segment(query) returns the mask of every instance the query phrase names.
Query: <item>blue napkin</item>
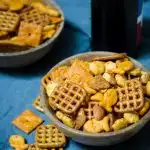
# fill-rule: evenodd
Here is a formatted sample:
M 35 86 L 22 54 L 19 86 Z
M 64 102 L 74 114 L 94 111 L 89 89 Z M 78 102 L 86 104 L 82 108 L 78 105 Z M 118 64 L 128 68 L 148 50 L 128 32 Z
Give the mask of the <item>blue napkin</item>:
M 58 41 L 53 48 L 54 49 L 41 60 L 34 64 L 24 68 L 18 69 L 1 69 L 0 72 L 0 150 L 10 150 L 8 142 L 9 136 L 13 134 L 19 134 L 25 137 L 28 143 L 34 143 L 34 138 L 35 132 L 30 133 L 32 134 L 27 135 L 15 127 L 11 125 L 11 121 L 22 112 L 26 109 L 30 109 L 44 119 L 46 124 L 50 122 L 45 115 L 39 112 L 32 107 L 32 103 L 39 94 L 40 80 L 43 75 L 55 64 L 61 60 L 69 56 L 79 53 L 91 50 L 90 44 L 91 38 L 90 10 L 90 0 L 75 0 L 71 1 L 67 0 L 56 0 L 63 10 L 65 15 L 66 20 L 66 24 L 64 30 L 61 35 Z M 124 150 L 132 148 L 138 150 L 150 150 L 149 137 L 150 129 L 148 124 L 139 134 L 132 138 L 128 141 L 118 145 L 109 147 L 94 147 L 96 149 L 107 150 L 111 149 L 116 150 L 124 149 Z M 150 60 L 149 41 L 148 36 L 146 33 L 147 39 L 143 40 L 142 51 L 138 59 L 145 65 L 149 67 Z M 66 150 L 92 150 L 93 147 L 87 146 L 82 145 L 70 140 L 67 146 Z M 146 17 L 148 21 L 150 17 L 149 12 L 150 3 L 148 0 L 144 6 L 145 10 L 144 13 L 145 17 Z M 148 30 L 149 26 L 146 26 L 147 31 Z

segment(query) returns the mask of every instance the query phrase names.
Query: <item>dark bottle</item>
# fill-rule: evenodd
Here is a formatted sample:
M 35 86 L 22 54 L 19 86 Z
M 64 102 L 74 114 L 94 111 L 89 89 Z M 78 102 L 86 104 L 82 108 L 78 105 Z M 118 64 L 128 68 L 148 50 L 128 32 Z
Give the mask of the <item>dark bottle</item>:
M 141 41 L 141 25 L 142 5 L 143 1 L 141 0 L 93 0 L 91 1 L 92 11 L 92 49 L 95 50 L 105 50 L 109 49 L 109 51 L 121 52 L 125 52 L 129 54 L 127 55 L 135 56 L 135 53 L 137 53 L 137 48 L 139 44 Z

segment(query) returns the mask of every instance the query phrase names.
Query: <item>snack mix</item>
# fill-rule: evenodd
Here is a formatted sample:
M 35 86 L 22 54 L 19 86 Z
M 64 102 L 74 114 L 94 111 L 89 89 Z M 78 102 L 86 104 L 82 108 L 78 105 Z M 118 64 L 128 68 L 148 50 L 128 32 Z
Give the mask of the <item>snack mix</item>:
M 68 126 L 75 129 L 90 133 L 111 132 L 119 130 L 127 127 L 137 122 L 148 112 L 150 105 L 149 97 L 150 95 L 150 77 L 149 73 L 135 66 L 133 62 L 124 54 L 116 54 L 111 56 L 101 57 L 96 57 L 86 60 L 80 60 L 78 59 L 72 60 L 68 66 L 61 66 L 52 70 L 47 74 L 43 77 L 41 82 L 44 89 L 47 94 L 47 100 L 50 107 L 55 113 L 56 117 L 63 123 Z M 47 128 L 50 130 L 51 126 Z M 41 130 L 45 130 L 44 128 Z
M 53 37 L 59 28 L 60 24 L 63 20 L 61 15 L 59 11 L 51 6 L 49 6 L 41 2 L 40 2 L 33 0 L 0 0 L 0 51 L 3 52 L 13 52 L 18 51 L 27 50 L 31 48 L 36 47 L 43 43 L 47 40 Z

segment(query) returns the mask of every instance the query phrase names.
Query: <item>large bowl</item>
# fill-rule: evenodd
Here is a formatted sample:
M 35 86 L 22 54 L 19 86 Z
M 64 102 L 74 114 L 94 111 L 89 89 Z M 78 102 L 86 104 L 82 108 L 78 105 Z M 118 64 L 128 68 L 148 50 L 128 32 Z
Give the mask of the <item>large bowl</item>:
M 57 9 L 61 14 L 63 20 L 59 28 L 53 37 L 45 42 L 39 46 L 38 47 L 29 49 L 29 50 L 17 52 L 3 53 L 0 52 L 0 67 L 10 67 L 8 68 L 21 67 L 26 66 L 40 59 L 45 55 L 51 50 L 54 43 L 60 34 L 63 29 L 64 25 L 64 15 L 61 9 L 54 1 L 50 0 L 43 0 L 44 3 L 48 5 L 51 5 L 52 7 Z
M 47 99 L 46 93 L 43 87 L 41 85 L 41 103 L 46 115 L 47 115 L 50 120 L 67 136 L 71 138 L 75 141 L 86 145 L 101 146 L 106 146 L 115 144 L 119 143 L 128 139 L 134 135 L 142 129 L 145 124 L 149 121 L 150 117 L 150 111 L 136 123 L 126 128 L 119 131 L 104 133 L 92 134 L 77 130 L 68 127 L 59 121 L 55 116 L 55 115 L 54 111 L 50 108 L 48 104 Z M 54 69 L 60 66 L 69 64 L 72 59 L 80 58 L 85 60 L 90 58 L 94 56 L 105 56 L 113 54 L 112 52 L 87 52 L 89 53 L 84 53 L 73 56 L 66 59 L 60 62 L 50 70 L 50 72 Z M 131 59 L 135 65 L 139 67 L 145 69 L 143 70 L 147 71 L 139 62 L 132 58 Z

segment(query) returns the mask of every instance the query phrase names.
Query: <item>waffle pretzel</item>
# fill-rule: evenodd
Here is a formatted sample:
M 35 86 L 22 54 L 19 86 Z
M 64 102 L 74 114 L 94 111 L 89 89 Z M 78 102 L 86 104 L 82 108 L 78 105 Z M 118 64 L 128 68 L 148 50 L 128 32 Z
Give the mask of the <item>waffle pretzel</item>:
M 35 140 L 38 147 L 43 148 L 56 148 L 61 147 L 66 144 L 66 139 L 63 133 L 56 128 L 56 126 L 51 124 L 52 125 L 42 125 L 37 128 L 36 133 Z
M 20 18 L 18 14 L 10 12 L 6 11 L 8 12 L 4 11 L 0 11 L 0 30 L 2 31 L 6 31 L 10 32 L 15 31 L 15 30 L 19 23 Z
M 139 80 L 137 79 L 130 79 L 132 80 L 127 80 L 125 87 L 118 87 L 117 92 L 118 90 L 119 101 L 117 103 L 114 108 L 115 112 L 120 112 L 124 113 L 125 112 L 134 111 L 138 110 L 143 107 L 144 103 L 144 98 L 142 86 Z
M 21 20 L 25 21 L 24 22 L 37 24 L 38 25 L 45 26 L 49 24 L 50 24 L 50 16 L 47 14 L 42 14 L 36 9 L 31 9 L 30 11 L 26 11 L 22 13 L 21 14 Z
M 66 81 L 66 82 L 58 87 L 54 89 L 54 90 L 50 96 L 49 99 L 49 103 L 54 105 L 55 107 L 68 114 L 71 114 L 76 113 L 77 109 L 80 107 L 86 96 L 86 93 L 84 89 L 80 86 L 76 84 L 69 81 Z
M 99 102 L 95 101 L 89 101 L 87 107 L 85 108 L 84 109 L 85 114 L 87 119 L 90 120 L 88 119 L 93 119 L 94 117 L 93 109 L 95 105 L 99 105 Z

